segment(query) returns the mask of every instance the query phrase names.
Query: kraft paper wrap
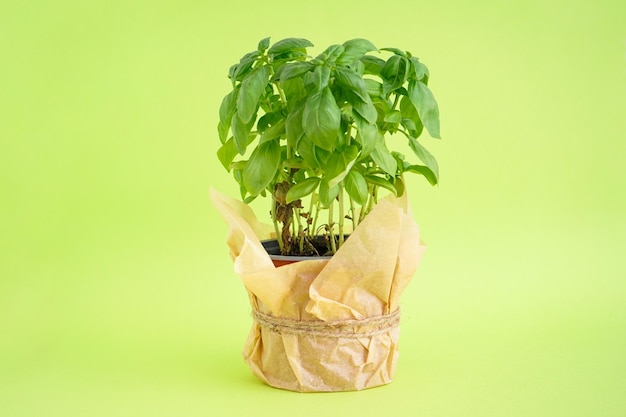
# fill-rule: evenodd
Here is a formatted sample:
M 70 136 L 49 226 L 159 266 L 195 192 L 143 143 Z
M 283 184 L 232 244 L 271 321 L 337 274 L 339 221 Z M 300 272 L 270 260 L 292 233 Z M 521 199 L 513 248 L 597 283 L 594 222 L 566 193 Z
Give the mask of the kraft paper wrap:
M 244 359 L 259 379 L 274 387 L 302 392 L 359 390 L 389 383 L 393 377 L 398 356 L 399 318 L 399 299 L 417 269 L 425 248 L 419 237 L 419 230 L 408 209 L 406 198 L 381 200 L 331 259 L 313 259 L 275 267 L 260 241 L 272 237 L 273 228 L 258 221 L 249 206 L 211 189 L 211 199 L 230 227 L 227 242 L 237 272 L 249 294 L 254 322 L 243 351 Z

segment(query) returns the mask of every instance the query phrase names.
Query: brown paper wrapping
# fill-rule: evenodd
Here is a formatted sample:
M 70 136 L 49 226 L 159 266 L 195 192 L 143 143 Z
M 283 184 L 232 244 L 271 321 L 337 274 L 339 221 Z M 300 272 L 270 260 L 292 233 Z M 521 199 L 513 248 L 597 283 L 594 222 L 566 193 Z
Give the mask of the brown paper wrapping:
M 382 199 L 331 259 L 313 259 L 275 267 L 260 241 L 271 238 L 272 227 L 258 221 L 249 206 L 211 189 L 211 199 L 230 227 L 227 242 L 236 272 L 247 290 L 253 311 L 254 323 L 244 347 L 243 356 L 254 374 L 261 380 L 274 387 L 303 392 L 359 390 L 392 382 L 398 355 L 399 319 L 399 299 L 415 272 L 425 249 L 419 237 L 418 227 L 410 215 L 406 198 Z

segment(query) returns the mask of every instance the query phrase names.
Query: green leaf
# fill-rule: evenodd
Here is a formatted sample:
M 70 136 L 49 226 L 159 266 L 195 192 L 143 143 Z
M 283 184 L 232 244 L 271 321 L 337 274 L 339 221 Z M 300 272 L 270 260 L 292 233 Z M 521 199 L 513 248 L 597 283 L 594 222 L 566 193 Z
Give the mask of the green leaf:
M 277 68 L 286 63 L 292 61 L 305 61 L 307 57 L 306 49 L 302 48 L 297 49 L 278 55 L 274 56 L 271 61 L 273 68 Z
M 233 174 L 236 180 L 239 184 L 243 184 L 242 174 L 248 161 L 246 160 L 239 160 L 241 161 L 232 162 L 230 166 L 230 167 L 233 171 Z
M 361 76 L 364 74 L 365 68 L 364 64 L 360 60 L 356 60 L 347 66 L 347 68 L 349 68 Z
M 388 174 L 395 177 L 398 167 L 396 160 L 393 156 L 389 151 L 383 141 L 379 140 L 370 155 L 373 161 Z
M 375 123 L 377 120 L 377 112 L 368 93 L 367 87 L 365 82 L 361 76 L 352 70 L 348 68 L 337 67 L 335 71 L 336 82 L 345 90 L 348 100 L 356 112 L 370 123 Z
M 221 143 L 224 144 L 226 141 L 230 127 L 231 126 L 227 126 L 221 121 L 219 122 L 218 123 L 218 135 Z M 229 123 L 230 125 L 230 120 Z
M 382 120 L 386 114 L 387 114 L 392 111 L 391 110 L 392 103 L 386 99 L 377 97 L 373 98 L 373 102 L 376 109 L 378 113 L 378 118 Z
M 280 158 L 281 154 L 280 145 L 278 140 L 269 141 L 259 145 L 252 153 L 243 171 L 243 184 L 249 193 L 253 196 L 255 196 L 262 192 L 269 184 L 275 176 L 280 164 Z
M 409 137 L 409 146 L 420 160 L 432 171 L 438 180 L 439 174 L 439 169 L 438 164 L 436 160 L 433 155 L 414 138 Z
M 234 81 L 240 81 L 247 76 L 259 56 L 258 51 L 252 51 L 241 58 L 239 63 L 232 67 L 231 68 L 231 74 L 228 76 Z
M 235 65 L 230 66 L 228 73 L 228 77 L 234 85 L 235 83 L 234 75 L 238 68 L 238 64 L 233 64 Z
M 361 146 L 361 158 L 368 156 L 374 149 L 379 140 L 382 140 L 382 136 L 376 124 L 370 123 L 366 120 L 362 118 L 357 116 L 355 119 L 358 135 L 355 137 Z
M 427 84 L 429 76 L 429 71 L 427 67 L 419 61 L 420 60 L 416 57 L 409 58 L 413 70 L 414 76 L 416 80 L 421 81 Z
M 381 83 L 371 79 L 366 79 L 364 80 L 368 94 L 368 95 L 376 97 L 381 97 L 383 94 L 383 87 Z
M 281 65 L 276 71 L 274 76 L 274 80 L 282 82 L 297 77 L 314 69 L 315 67 L 314 65 L 308 62 L 292 62 Z
M 403 166 L 402 165 L 406 158 L 405 155 L 399 152 L 395 151 L 393 151 L 392 154 L 397 161 L 399 166 Z
M 278 139 L 285 134 L 285 120 L 280 120 L 262 132 L 259 144 L 266 142 L 271 140 Z
M 290 158 L 285 158 L 284 155 L 282 159 L 281 168 L 289 170 L 293 168 L 297 170 L 294 175 L 294 179 L 300 175 L 304 175 L 304 169 L 309 168 L 302 157 L 298 156 Z
M 230 166 L 233 160 L 238 152 L 237 148 L 235 145 L 233 138 L 230 138 L 218 149 L 217 154 L 218 158 L 227 171 L 230 171 L 231 167 Z
M 354 94 L 349 91 L 345 93 L 345 97 L 352 107 L 353 112 L 352 113 L 353 118 L 363 118 L 368 122 L 373 124 L 376 123 L 378 116 L 377 110 L 371 100 L 364 101 Z
M 223 144 L 225 142 L 231 125 L 231 121 L 232 117 L 236 110 L 236 100 L 237 94 L 239 89 L 237 88 L 225 96 L 222 101 L 219 110 L 219 116 L 218 131 L 220 140 Z
M 365 82 L 361 76 L 350 69 L 341 67 L 337 67 L 335 70 L 335 77 L 337 82 L 346 89 L 352 92 L 359 97 L 362 101 L 367 102 L 371 102 L 371 99 L 368 93 L 367 88 Z
M 297 144 L 296 146 L 298 153 L 302 158 L 310 167 L 315 168 L 319 167 L 320 165 L 316 155 L 315 148 L 316 148 L 312 141 L 306 136 L 302 136 L 297 140 Z
M 233 170 L 232 173 L 235 180 L 238 183 L 241 197 L 245 202 L 246 196 L 248 194 L 247 190 L 243 184 L 243 170 L 247 161 L 239 161 L 238 163 L 234 163 L 232 167 Z M 235 165 L 239 165 L 236 168 Z
M 313 45 L 310 41 L 300 38 L 288 38 L 277 42 L 268 50 L 268 53 L 271 57 L 283 54 L 290 51 L 303 48 L 312 47 Z
M 295 148 L 298 142 L 304 133 L 303 129 L 302 120 L 304 105 L 300 104 L 292 109 L 289 113 L 286 120 L 285 127 L 287 142 L 289 147 Z
M 281 98 L 279 94 L 275 94 L 273 86 L 270 81 L 266 86 L 265 90 L 262 94 L 258 104 L 261 109 L 266 113 L 270 113 L 280 111 L 282 108 Z
M 378 117 L 378 113 L 374 105 L 370 100 L 366 101 L 362 101 L 358 99 L 355 100 L 350 98 L 350 103 L 352 104 L 353 110 L 357 112 L 359 116 L 368 121 L 369 123 L 374 124 L 376 123 Z
M 340 150 L 335 150 L 329 157 L 325 167 L 326 173 L 325 178 L 328 183 L 329 187 L 333 187 L 341 182 L 346 176 L 356 161 L 358 154 L 358 149 L 356 145 L 352 145 Z
M 329 82 L 330 76 L 330 68 L 325 65 L 315 67 L 313 74 L 313 81 L 316 86 L 318 91 L 320 91 L 327 87 Z
M 307 196 L 313 193 L 317 188 L 320 182 L 320 178 L 316 177 L 310 177 L 292 186 L 288 191 L 286 195 L 286 201 L 288 204 L 294 201 L 298 200 Z
M 271 126 L 279 122 L 283 117 L 282 112 L 278 111 L 267 113 L 261 117 L 259 119 L 257 123 L 257 132 L 262 133 Z
M 270 37 L 266 37 L 260 41 L 257 48 L 260 53 L 263 53 L 269 47 Z
M 366 182 L 378 187 L 382 187 L 390 191 L 395 195 L 397 195 L 397 190 L 391 182 L 381 177 L 374 175 L 365 175 L 364 177 L 366 181 Z
M 410 135 L 415 138 L 418 138 L 421 134 L 423 130 L 423 125 L 416 109 L 412 102 L 408 96 L 403 96 L 400 102 L 400 109 L 402 116 L 402 123 L 404 127 L 408 130 Z
M 328 87 L 314 94 L 309 97 L 306 102 L 303 114 L 303 128 L 305 133 L 312 141 L 316 145 L 329 151 L 334 149 L 339 131 L 341 118 L 341 114 L 332 93 Z
M 427 179 L 430 184 L 434 186 L 438 183 L 438 177 L 429 167 L 420 165 L 411 165 L 405 169 L 405 172 L 410 172 L 422 175 Z
M 384 116 L 384 121 L 390 123 L 400 123 L 402 120 L 402 116 L 401 112 L 397 110 L 393 110 L 393 111 Z
M 326 63 L 331 64 L 335 63 L 336 59 L 344 52 L 344 45 L 331 45 L 316 58 Z
M 393 55 L 387 61 L 381 72 L 381 76 L 383 79 L 383 94 L 387 94 L 401 87 L 407 79 L 409 74 L 408 71 L 408 59 L 405 57 L 397 55 Z
M 392 93 L 402 96 L 408 96 L 408 92 L 405 87 L 401 87 L 397 89 Z
M 238 151 L 242 155 L 244 155 L 249 141 L 249 137 L 250 133 L 254 120 L 250 123 L 244 123 L 239 117 L 237 112 L 235 112 L 232 118 L 232 130 L 233 134 L 234 142 Z
M 409 97 L 416 109 L 422 122 L 432 138 L 440 138 L 439 112 L 437 103 L 432 93 L 424 83 L 420 81 L 410 80 L 408 89 Z
M 394 187 L 396 190 L 396 196 L 401 196 L 404 194 L 405 190 L 405 184 L 403 179 L 402 176 L 398 176 L 393 179 L 393 183 Z
M 324 208 L 329 206 L 335 200 L 339 193 L 340 189 L 338 185 L 331 187 L 329 186 L 327 181 L 321 180 L 319 188 L 319 196 L 320 202 Z
M 249 204 L 257 198 L 257 195 L 253 196 L 249 196 L 243 199 L 243 203 L 245 204 Z
M 407 53 L 399 49 L 391 47 L 386 47 L 388 48 L 381 48 L 381 50 L 386 51 L 393 52 L 396 56 L 407 57 Z
M 295 184 L 302 182 L 307 178 L 306 173 L 304 169 L 300 169 L 294 173 L 293 174 L 292 178 Z M 290 162 L 292 161 L 295 167 L 300 168 L 304 167 L 300 158 L 292 158 Z M 285 166 L 285 164 L 282 165 Z
M 360 60 L 364 65 L 364 73 L 378 76 L 381 74 L 382 70 L 386 63 L 383 59 L 374 56 L 368 55 L 364 55 Z
M 226 125 L 230 125 L 230 119 L 236 110 L 236 99 L 239 89 L 235 89 L 225 96 L 222 101 L 219 110 L 219 115 L 220 121 Z
M 332 153 L 320 147 L 314 145 L 313 148 L 314 153 L 317 161 L 318 161 L 320 166 L 326 166 L 326 165 L 331 154 Z
M 307 93 L 302 78 L 298 77 L 295 77 L 290 79 L 282 81 L 281 84 L 287 100 L 287 106 L 290 111 L 293 109 L 294 105 L 305 98 Z
M 351 169 L 345 179 L 345 189 L 351 199 L 355 201 L 358 205 L 363 205 L 367 202 L 368 192 L 368 188 L 367 183 L 363 175 L 359 172 L 354 169 Z
M 242 82 L 240 90 L 237 99 L 237 110 L 240 118 L 244 123 L 248 123 L 252 118 L 255 115 L 259 100 L 267 85 L 270 72 L 269 66 L 264 65 L 252 71 Z
M 367 52 L 374 51 L 378 50 L 371 42 L 365 39 L 353 39 L 347 41 L 343 43 L 344 49 L 343 53 L 337 58 L 336 63 L 338 65 L 348 65 L 364 56 Z

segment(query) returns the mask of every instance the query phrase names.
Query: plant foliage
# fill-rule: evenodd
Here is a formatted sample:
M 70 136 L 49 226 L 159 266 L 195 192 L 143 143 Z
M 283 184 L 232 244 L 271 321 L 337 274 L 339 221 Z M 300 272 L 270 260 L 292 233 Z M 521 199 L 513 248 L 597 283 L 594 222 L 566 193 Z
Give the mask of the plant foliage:
M 436 160 L 418 139 L 425 129 L 432 138 L 440 138 L 439 109 L 428 83 L 430 74 L 427 67 L 411 53 L 394 48 L 377 48 L 367 39 L 354 39 L 329 47 L 316 57 L 309 56 L 306 49 L 314 45 L 306 39 L 287 38 L 270 45 L 270 38 L 259 41 L 257 49 L 243 56 L 228 72 L 233 88 L 224 98 L 219 109 L 218 131 L 221 144 L 217 157 L 239 184 L 242 200 L 250 202 L 260 195 L 271 197 L 271 213 L 281 251 L 285 255 L 324 255 L 312 244 L 316 236 L 324 236 L 329 253 L 334 253 L 344 241 L 344 224 L 347 219 L 356 227 L 376 204 L 381 189 L 400 196 L 404 191 L 404 173 L 420 174 L 432 185 L 437 185 L 439 172 Z M 389 149 L 387 139 L 396 134 L 402 135 L 420 163 L 410 163 L 402 153 Z

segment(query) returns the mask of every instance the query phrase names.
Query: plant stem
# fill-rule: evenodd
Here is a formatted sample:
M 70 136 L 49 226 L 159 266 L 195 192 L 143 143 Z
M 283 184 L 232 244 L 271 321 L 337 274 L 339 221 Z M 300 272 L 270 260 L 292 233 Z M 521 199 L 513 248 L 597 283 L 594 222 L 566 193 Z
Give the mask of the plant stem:
M 282 253 L 284 245 L 276 216 L 276 207 L 277 203 L 275 199 L 273 198 L 272 197 L 271 214 L 273 223 L 277 241 L 278 241 L 279 246 L 281 253 Z
M 320 208 L 319 210 L 320 203 L 318 198 L 315 204 L 315 214 L 313 217 L 313 222 L 311 228 L 311 236 L 315 236 L 315 235 L 317 231 L 317 221 L 319 216 Z M 312 204 L 313 202 L 313 197 L 311 197 L 312 199 Z M 313 213 L 312 208 L 311 213 L 312 214 Z
M 301 256 L 303 251 L 304 237 L 303 228 L 301 218 L 301 209 L 299 208 L 295 208 L 294 211 L 294 216 L 296 217 L 297 225 L 297 234 L 293 237 L 297 237 L 299 245 L 299 252 Z
M 367 210 L 367 206 L 371 197 L 372 187 L 371 185 L 368 185 L 368 196 L 366 202 L 361 206 L 361 210 L 360 210 L 358 223 L 360 223 L 362 222 L 364 217 Z
M 276 84 L 275 84 L 281 100 L 284 105 L 286 106 L 287 104 L 287 100 L 283 90 L 282 89 L 277 82 Z
M 287 106 L 287 100 L 283 90 L 278 83 L 274 83 L 278 92 L 280 99 L 286 109 Z M 292 150 L 289 141 L 286 141 L 287 159 L 290 159 L 292 156 Z
M 409 139 L 413 137 L 403 129 L 399 128 L 397 131 L 401 133 L 406 137 Z
M 366 215 L 369 214 L 373 207 L 376 201 L 377 191 L 378 187 L 374 185 L 372 188 L 371 194 L 370 198 L 368 202 L 368 206 L 366 211 Z
M 400 96 L 401 95 L 397 94 L 396 95 L 393 105 L 391 109 L 394 110 L 395 110 L 400 98 Z
M 343 184 L 340 184 L 340 188 L 338 196 L 339 212 L 338 227 L 339 239 L 339 243 L 338 247 L 342 246 L 344 242 L 344 220 L 345 216 L 344 211 L 344 189 Z
M 297 220 L 298 224 L 298 232 L 299 252 L 300 255 L 303 255 L 304 241 L 304 234 L 302 225 L 301 220 L 301 213 L 300 209 L 297 209 L 296 214 L 298 218 Z
M 371 210 L 374 204 L 374 202 L 377 197 L 377 191 L 378 187 L 376 186 L 371 186 L 371 188 L 369 188 L 368 199 L 365 205 L 362 206 L 362 211 L 360 214 L 359 219 L 359 223 L 362 222 L 365 217 Z
M 329 204 L 329 209 L 328 207 L 329 213 L 328 227 L 329 231 L 330 239 L 331 250 L 332 254 L 335 254 L 337 250 L 334 234 L 334 201 Z
M 358 225 L 359 220 L 355 211 L 355 206 L 354 202 L 352 198 L 349 199 L 350 205 L 350 209 L 352 222 L 353 226 L 353 230 L 355 230 Z
M 312 227 L 314 231 L 314 226 L 312 223 L 308 223 L 310 222 L 313 215 L 313 207 L 314 197 L 312 194 L 310 198 L 309 210 L 307 220 L 307 230 L 308 236 L 312 236 Z
M 296 217 L 297 215 L 297 209 L 292 209 L 291 230 L 292 228 L 291 234 L 293 238 L 296 238 L 298 234 L 298 224 L 299 222 L 296 218 L 296 221 L 293 221 L 293 217 Z M 295 243 L 293 239 L 291 241 Z

